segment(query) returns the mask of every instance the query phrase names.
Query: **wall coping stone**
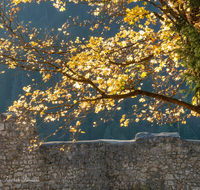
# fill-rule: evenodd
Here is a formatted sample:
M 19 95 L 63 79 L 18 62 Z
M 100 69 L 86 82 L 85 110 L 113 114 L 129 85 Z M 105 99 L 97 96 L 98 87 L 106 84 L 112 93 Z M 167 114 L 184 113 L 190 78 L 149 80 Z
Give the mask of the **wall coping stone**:
M 91 143 L 105 143 L 120 144 L 129 143 L 137 141 L 139 139 L 153 138 L 156 137 L 156 138 L 161 137 L 167 137 L 180 138 L 180 135 L 176 132 L 172 133 L 166 132 L 158 133 L 140 132 L 136 134 L 134 139 L 130 140 L 124 140 L 110 139 L 106 139 L 88 140 L 81 140 L 76 142 L 76 144 Z M 52 141 L 50 142 L 46 142 L 41 145 L 44 146 L 53 146 L 61 144 L 71 144 L 74 142 L 70 141 Z
M 169 133 L 169 132 L 154 133 L 146 132 L 140 132 L 136 134 L 135 139 L 136 140 L 140 138 L 144 138 L 155 137 L 176 137 L 180 138 L 180 136 L 178 132 Z

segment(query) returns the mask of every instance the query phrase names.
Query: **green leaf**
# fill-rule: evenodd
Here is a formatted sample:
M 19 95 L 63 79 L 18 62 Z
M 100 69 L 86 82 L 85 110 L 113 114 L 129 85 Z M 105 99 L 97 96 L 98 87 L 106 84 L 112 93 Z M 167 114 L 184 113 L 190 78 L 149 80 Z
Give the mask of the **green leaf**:
M 121 79 L 120 82 L 123 83 L 124 83 L 124 79 Z

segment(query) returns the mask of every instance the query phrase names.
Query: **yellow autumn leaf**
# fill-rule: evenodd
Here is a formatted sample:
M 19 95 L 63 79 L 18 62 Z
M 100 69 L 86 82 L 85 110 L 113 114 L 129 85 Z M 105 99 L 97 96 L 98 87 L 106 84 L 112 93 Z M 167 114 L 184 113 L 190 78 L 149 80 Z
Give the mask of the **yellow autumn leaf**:
M 185 124 L 186 124 L 186 121 L 184 120 L 180 123 Z
M 3 30 L 4 27 L 2 23 L 0 23 L 0 28 L 2 28 Z
M 66 10 L 65 7 L 62 7 L 58 10 L 61 12 L 62 12 Z
M 73 128 L 74 129 L 70 129 L 70 132 L 77 132 L 77 130 Z
M 33 46 L 37 46 L 39 44 L 36 42 L 32 41 L 29 43 Z
M 143 78 L 147 76 L 147 72 L 142 72 L 141 77 Z

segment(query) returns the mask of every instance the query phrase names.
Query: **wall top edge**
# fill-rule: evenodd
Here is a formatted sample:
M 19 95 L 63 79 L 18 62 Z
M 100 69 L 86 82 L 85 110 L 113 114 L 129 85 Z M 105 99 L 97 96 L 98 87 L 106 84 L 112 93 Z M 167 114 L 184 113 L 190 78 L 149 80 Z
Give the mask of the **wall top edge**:
M 193 142 L 196 143 L 200 143 L 200 140 L 186 139 L 181 139 L 181 138 L 178 132 L 171 132 L 173 133 L 167 132 L 156 133 L 144 132 L 140 132 L 136 134 L 134 139 L 130 140 L 124 140 L 110 139 L 106 139 L 88 140 L 83 140 L 76 142 L 76 144 L 93 143 L 107 143 L 118 144 L 131 143 L 135 142 L 140 139 L 152 138 L 161 137 L 166 137 L 164 138 L 170 137 L 175 138 L 179 138 L 183 141 Z M 17 118 L 17 116 L 15 113 L 11 112 L 7 112 L 5 113 L 0 113 L 0 123 L 9 122 L 11 122 Z M 73 142 L 71 141 L 53 141 L 49 142 L 45 142 L 40 146 L 53 146 L 61 144 L 73 144 Z M 5 120 L 9 114 L 10 115 L 12 116 L 6 121 Z
M 94 143 L 103 143 L 120 144 L 131 143 L 135 142 L 139 139 L 153 138 L 157 138 L 161 137 L 165 138 L 170 137 L 176 138 L 180 138 L 180 136 L 179 134 L 175 132 L 176 133 L 170 133 L 166 132 L 158 133 L 140 132 L 141 133 L 137 133 L 134 139 L 130 140 L 125 140 L 109 139 L 105 139 L 89 140 L 85 140 L 77 141 L 76 144 Z M 52 141 L 50 142 L 46 142 L 41 145 L 44 146 L 53 146 L 61 144 L 71 144 L 74 142 L 70 141 Z
M 3 123 L 11 122 L 16 120 L 17 119 L 17 115 L 15 113 L 11 112 L 8 112 L 4 113 L 0 113 L 0 122 Z M 12 116 L 8 119 L 7 120 L 7 116 Z
M 12 112 L 7 112 L 5 113 L 0 113 L 0 115 L 4 116 L 5 117 L 9 116 L 7 115 L 13 115 L 10 117 L 14 117 L 17 118 L 16 114 Z
M 41 145 L 42 146 L 52 146 L 60 144 L 74 144 L 72 143 L 77 144 L 92 143 L 110 143 L 117 144 L 128 143 L 136 141 L 134 139 L 132 140 L 123 140 L 107 139 L 98 139 L 96 140 L 81 140 L 74 143 L 75 142 L 69 141 L 56 141 L 46 142 Z

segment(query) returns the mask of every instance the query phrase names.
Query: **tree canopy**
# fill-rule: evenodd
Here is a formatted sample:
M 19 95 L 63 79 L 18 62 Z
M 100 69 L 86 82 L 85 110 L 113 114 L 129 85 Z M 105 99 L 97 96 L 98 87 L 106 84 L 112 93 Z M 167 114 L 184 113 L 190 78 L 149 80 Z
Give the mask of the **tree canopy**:
M 98 113 L 106 110 L 106 114 L 113 114 L 119 110 L 122 103 L 127 99 L 131 98 L 135 99 L 131 115 L 123 114 L 120 121 L 120 126 L 127 127 L 130 122 L 137 122 L 142 119 L 151 122 L 157 122 L 163 124 L 167 122 L 178 121 L 185 123 L 185 118 L 193 116 L 199 117 L 200 113 L 199 99 L 200 87 L 200 28 L 199 11 L 200 4 L 199 0 L 195 1 L 183 0 L 108 0 L 91 0 L 87 1 L 72 0 L 68 2 L 59 0 L 53 1 L 53 5 L 61 11 L 65 11 L 66 3 L 86 4 L 91 7 L 91 20 L 80 21 L 76 18 L 68 18 L 62 26 L 48 31 L 31 26 L 31 21 L 28 23 L 18 22 L 18 15 L 23 9 L 24 3 L 31 3 L 35 0 L 5 0 L 1 3 L 0 12 L 0 27 L 4 34 L 0 41 L 0 64 L 6 65 L 12 69 L 18 68 L 29 71 L 41 73 L 41 82 L 33 79 L 33 83 L 23 88 L 25 92 L 8 110 L 14 112 L 19 116 L 19 122 L 26 122 L 26 118 L 32 118 L 30 122 L 34 125 L 38 117 L 42 118 L 45 123 L 57 120 L 61 121 L 60 128 L 56 132 L 64 129 L 70 132 L 75 140 L 79 139 L 77 134 L 81 132 L 81 123 L 88 114 L 92 112 Z M 93 35 L 82 38 L 77 36 L 75 40 L 69 38 L 69 29 L 74 26 L 89 27 L 91 31 L 99 31 Z M 114 25 L 118 28 L 112 36 L 107 35 Z M 185 98 L 186 94 L 192 95 L 189 101 Z M 94 120 L 94 126 L 99 123 Z

